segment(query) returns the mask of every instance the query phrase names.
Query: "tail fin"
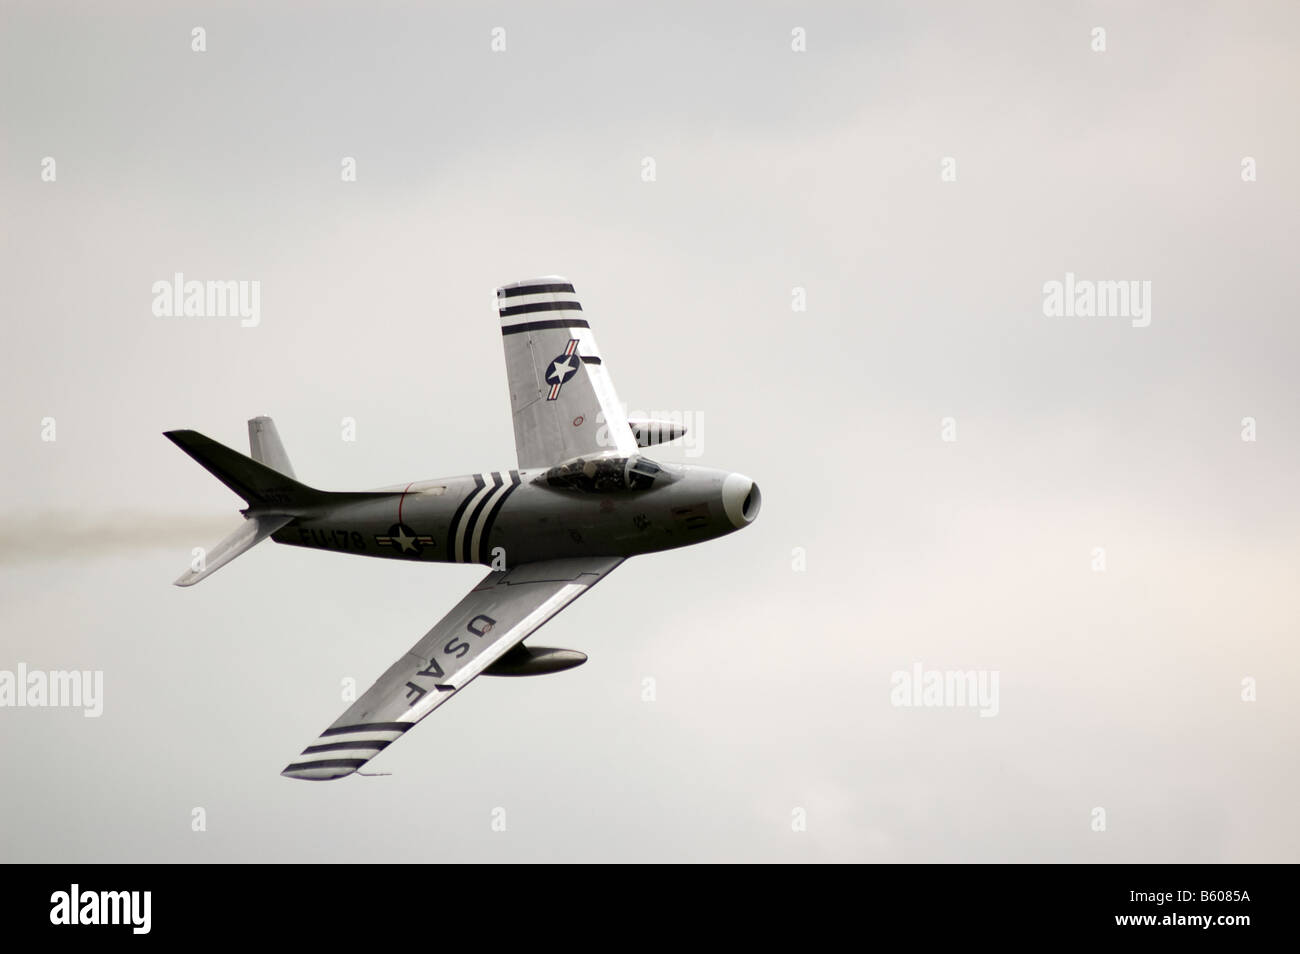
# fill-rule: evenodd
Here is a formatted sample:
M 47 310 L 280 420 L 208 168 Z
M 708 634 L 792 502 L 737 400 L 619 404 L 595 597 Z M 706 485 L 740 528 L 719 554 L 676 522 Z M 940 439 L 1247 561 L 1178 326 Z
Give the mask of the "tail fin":
M 323 506 L 399 496 L 401 492 L 387 491 L 350 492 L 326 492 L 309 487 L 297 482 L 273 421 L 267 416 L 248 420 L 251 457 L 247 457 L 193 430 L 179 430 L 163 432 L 169 439 L 248 503 L 244 522 L 218 544 L 174 583 L 179 586 L 193 585 L 302 515 Z
M 252 459 L 265 465 L 285 476 L 294 478 L 295 474 L 282 444 L 273 420 L 265 415 L 248 420 L 249 443 Z
M 302 508 L 318 503 L 329 495 L 297 482 L 273 421 L 268 416 L 248 420 L 251 459 L 193 430 L 165 431 L 166 436 L 249 504 L 249 511 L 243 523 L 203 555 L 174 584 L 189 587 L 205 578 L 292 521 Z

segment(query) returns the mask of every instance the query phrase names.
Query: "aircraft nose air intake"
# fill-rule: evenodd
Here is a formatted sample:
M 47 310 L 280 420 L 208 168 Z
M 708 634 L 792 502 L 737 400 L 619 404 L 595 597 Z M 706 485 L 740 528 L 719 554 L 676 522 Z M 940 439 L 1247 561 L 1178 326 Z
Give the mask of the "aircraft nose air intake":
M 759 512 L 761 505 L 761 496 L 757 484 L 749 478 L 739 474 L 733 473 L 724 478 L 722 490 L 722 502 L 727 517 L 736 528 L 742 528 L 753 522 Z

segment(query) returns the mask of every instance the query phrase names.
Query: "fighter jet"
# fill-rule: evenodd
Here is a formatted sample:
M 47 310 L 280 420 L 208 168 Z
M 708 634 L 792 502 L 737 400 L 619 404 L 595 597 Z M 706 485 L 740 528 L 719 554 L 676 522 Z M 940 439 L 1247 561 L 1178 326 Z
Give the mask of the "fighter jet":
M 281 772 L 292 779 L 327 780 L 350 776 L 479 675 L 520 676 L 559 672 L 587 661 L 583 652 L 524 645 L 524 640 L 631 556 L 699 543 L 748 527 L 758 516 L 762 499 L 756 482 L 741 474 L 691 465 L 655 462 L 639 449 L 684 436 L 685 428 L 670 421 L 628 420 L 572 284 L 560 276 L 549 276 L 504 285 L 497 293 L 519 468 L 421 481 L 365 492 L 324 492 L 298 482 L 271 418 L 258 416 L 248 422 L 251 457 L 243 455 L 191 429 L 164 434 L 245 501 L 244 522 L 174 583 L 192 586 L 268 537 L 281 544 L 407 561 L 484 564 L 491 570 L 461 601 Z

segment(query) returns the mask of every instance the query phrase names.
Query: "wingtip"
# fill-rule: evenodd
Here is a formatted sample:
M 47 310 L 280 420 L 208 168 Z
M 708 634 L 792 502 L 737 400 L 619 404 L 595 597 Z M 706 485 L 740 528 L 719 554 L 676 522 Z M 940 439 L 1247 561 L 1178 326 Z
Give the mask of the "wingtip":
M 540 275 L 501 284 L 497 289 L 498 297 L 507 290 L 521 288 L 526 286 L 560 284 L 572 286 L 572 282 L 565 275 Z
M 289 764 L 279 775 L 288 778 L 307 781 L 327 781 L 334 780 L 354 774 L 357 770 L 353 768 L 344 770 L 321 768 L 313 768 L 309 765 L 297 764 Z

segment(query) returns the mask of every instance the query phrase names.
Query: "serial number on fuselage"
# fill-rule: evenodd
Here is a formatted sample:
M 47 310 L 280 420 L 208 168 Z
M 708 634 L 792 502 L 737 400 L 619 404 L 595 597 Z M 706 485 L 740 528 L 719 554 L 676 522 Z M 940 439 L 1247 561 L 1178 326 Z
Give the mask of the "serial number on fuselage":
M 320 529 L 300 527 L 297 530 L 299 541 L 303 546 L 360 552 L 365 552 L 367 548 L 362 532 L 334 529 Z

